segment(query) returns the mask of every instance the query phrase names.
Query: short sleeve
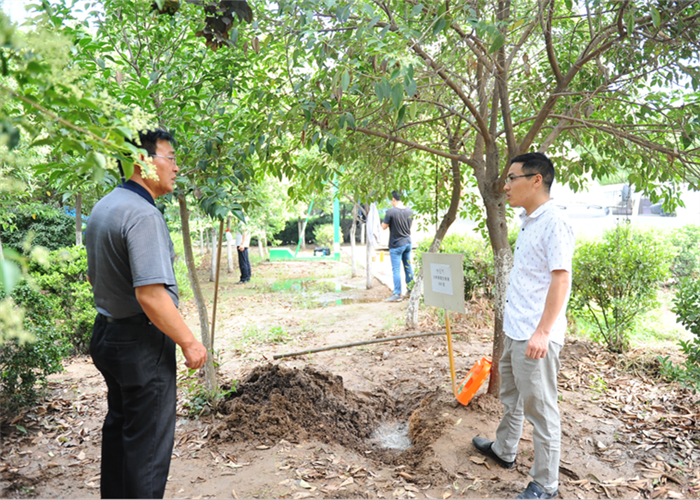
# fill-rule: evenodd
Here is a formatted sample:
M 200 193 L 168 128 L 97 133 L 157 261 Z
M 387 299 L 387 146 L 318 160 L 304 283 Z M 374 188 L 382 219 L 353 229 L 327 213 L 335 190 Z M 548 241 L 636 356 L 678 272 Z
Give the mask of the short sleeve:
M 391 220 L 391 211 L 389 210 L 388 209 L 382 222 L 383 223 L 389 225 Z
M 126 239 L 128 247 L 130 267 L 132 272 L 133 286 L 137 287 L 154 284 L 163 284 L 168 286 L 176 285 L 172 262 L 172 243 L 168 231 L 167 226 L 160 213 L 153 213 L 140 218 L 126 230 Z
M 555 218 L 551 223 L 546 241 L 546 251 L 548 267 L 550 272 L 557 270 L 564 270 L 572 273 L 572 262 L 575 243 L 575 239 L 572 227 L 568 222 L 562 219 Z

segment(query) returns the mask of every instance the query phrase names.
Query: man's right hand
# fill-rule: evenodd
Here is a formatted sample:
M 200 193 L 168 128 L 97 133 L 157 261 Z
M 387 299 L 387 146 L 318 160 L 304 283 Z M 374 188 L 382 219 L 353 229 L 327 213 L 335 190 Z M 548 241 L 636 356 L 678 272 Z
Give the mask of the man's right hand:
M 207 350 L 201 342 L 195 340 L 194 342 L 185 345 L 181 345 L 182 352 L 186 359 L 185 365 L 191 369 L 198 369 L 203 366 L 207 359 Z

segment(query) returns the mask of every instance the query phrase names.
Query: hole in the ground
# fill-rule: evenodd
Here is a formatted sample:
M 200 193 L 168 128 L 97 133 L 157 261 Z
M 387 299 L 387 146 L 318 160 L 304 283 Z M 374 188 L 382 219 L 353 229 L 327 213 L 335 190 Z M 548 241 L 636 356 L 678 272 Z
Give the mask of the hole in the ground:
M 238 385 L 237 390 L 218 410 L 226 415 L 211 433 L 211 440 L 276 445 L 283 439 L 295 443 L 311 440 L 338 444 L 373 460 L 389 465 L 404 465 L 429 482 L 445 480 L 450 476 L 435 459 L 431 446 L 440 436 L 448 424 L 443 410 L 453 395 L 436 388 L 403 384 L 391 395 L 381 385 L 373 392 L 356 392 L 345 388 L 341 377 L 311 366 L 296 370 L 272 364 L 256 367 Z M 392 426 L 382 427 L 382 423 L 397 423 Z
M 379 447 L 390 450 L 404 451 L 411 447 L 411 440 L 409 436 L 409 427 L 407 423 L 393 422 L 384 422 L 373 431 L 371 438 Z

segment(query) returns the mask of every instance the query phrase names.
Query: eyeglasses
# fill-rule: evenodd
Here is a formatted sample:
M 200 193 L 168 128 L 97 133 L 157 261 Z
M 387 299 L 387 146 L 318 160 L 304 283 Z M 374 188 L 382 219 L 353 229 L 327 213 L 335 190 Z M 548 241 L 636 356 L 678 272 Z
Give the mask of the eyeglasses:
M 157 155 L 153 154 L 155 155 L 151 155 L 151 157 L 159 157 L 164 158 L 170 160 L 171 163 L 174 164 L 176 163 L 176 157 L 174 156 L 169 156 Z
M 535 173 L 531 173 L 529 174 L 515 175 L 511 175 L 507 176 L 506 180 L 506 184 L 509 184 L 515 179 L 523 177 L 531 177 L 539 174 Z

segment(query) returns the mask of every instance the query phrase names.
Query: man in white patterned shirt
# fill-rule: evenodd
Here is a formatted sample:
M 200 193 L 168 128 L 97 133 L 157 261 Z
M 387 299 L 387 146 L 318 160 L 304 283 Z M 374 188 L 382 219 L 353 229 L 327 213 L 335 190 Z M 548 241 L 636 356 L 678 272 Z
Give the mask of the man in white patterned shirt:
M 493 442 L 478 436 L 473 438 L 473 444 L 481 453 L 492 458 L 501 466 L 508 469 L 513 467 L 525 417 L 533 424 L 534 462 L 529 474 L 533 479 L 517 498 L 549 499 L 558 496 L 558 477 L 561 436 L 560 416 L 558 411 L 557 376 L 560 367 L 559 354 L 563 345 L 566 326 L 566 307 L 570 292 L 572 259 L 575 241 L 572 228 L 550 199 L 550 190 L 555 174 L 552 162 L 543 153 L 528 153 L 512 159 L 504 189 L 510 206 L 524 208 L 521 228 L 516 245 L 507 293 L 504 317 L 505 343 L 500 363 L 501 387 L 500 397 L 504 407 L 504 415 Z

